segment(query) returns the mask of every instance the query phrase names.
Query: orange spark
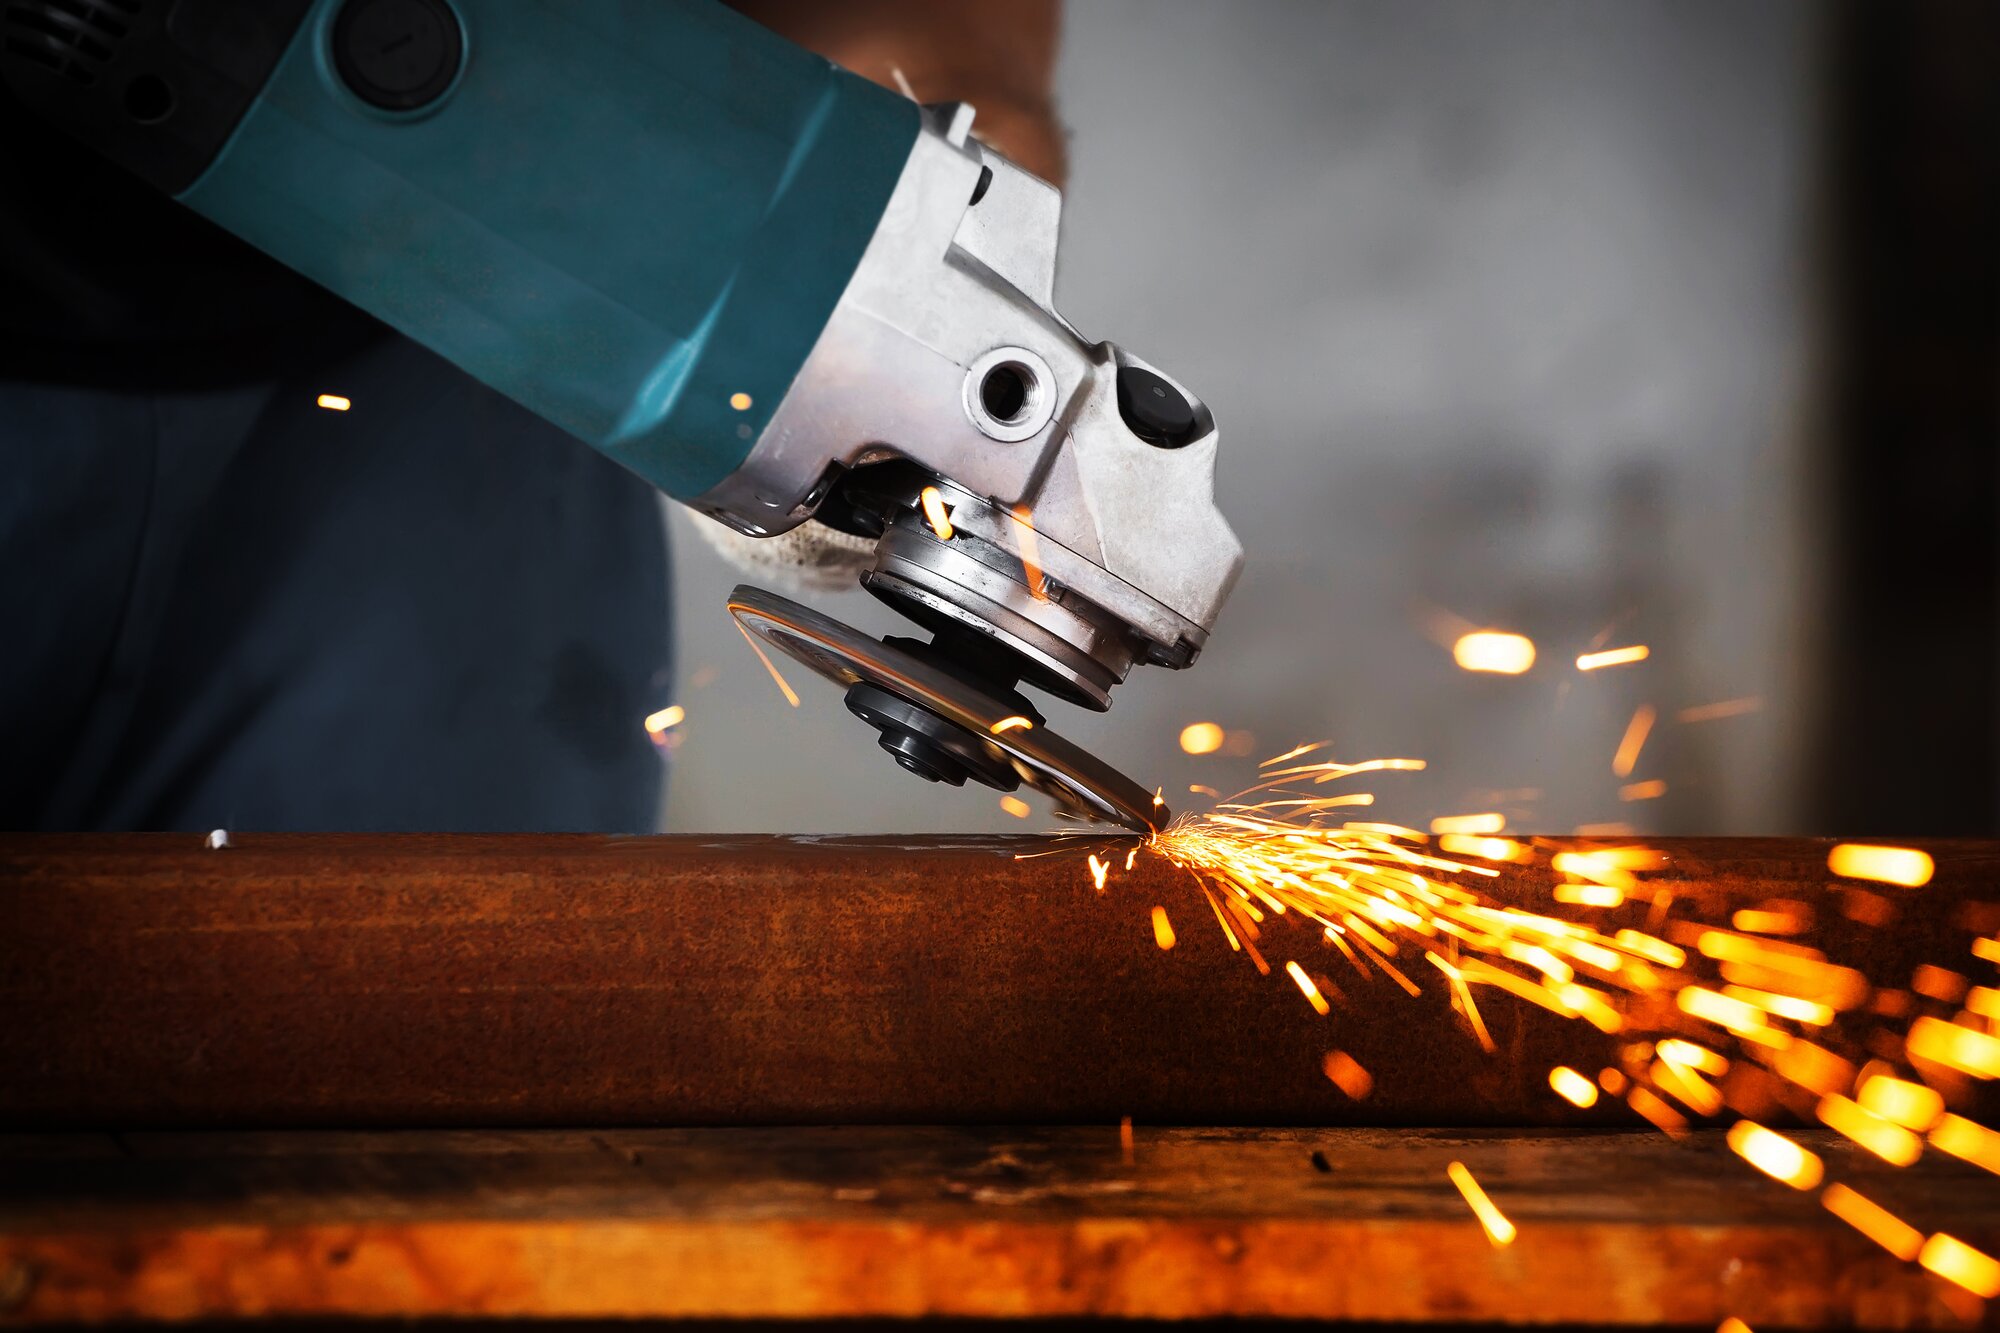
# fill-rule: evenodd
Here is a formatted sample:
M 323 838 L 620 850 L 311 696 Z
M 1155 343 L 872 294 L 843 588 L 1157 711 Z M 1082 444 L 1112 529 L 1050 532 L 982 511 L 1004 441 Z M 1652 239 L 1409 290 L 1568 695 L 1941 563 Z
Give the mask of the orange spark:
M 1595 851 L 1561 852 L 1551 857 L 1551 867 L 1563 874 L 1629 892 L 1637 887 L 1637 880 L 1630 871 L 1648 866 L 1657 858 L 1650 853 L 1629 855 L 1644 849 L 1604 849 Z
M 1761 708 L 1763 701 L 1759 696 L 1747 696 L 1684 708 L 1676 714 L 1676 721 L 1686 724 L 1694 724 L 1730 718 L 1754 712 Z
M 738 391 L 731 394 L 728 401 L 731 408 L 739 412 L 746 411 L 752 406 L 753 400 L 751 395 L 745 392 Z
M 1655 706 L 1643 703 L 1634 712 L 1615 752 L 1612 764 L 1613 774 L 1623 779 L 1631 775 L 1657 716 Z
M 1412 829 L 1399 825 L 1376 821 L 1351 821 L 1341 825 L 1342 831 L 1382 834 L 1392 838 L 1406 838 L 1412 840 L 1421 840 L 1423 835 Z
M 1455 834 L 1444 834 L 1439 841 L 1440 850 L 1448 854 L 1470 856 L 1487 861 L 1511 862 L 1529 860 L 1532 854 L 1525 845 L 1513 839 Z
M 1922 964 L 1914 970 L 1909 989 L 1929 998 L 1948 1003 L 1956 1003 L 1965 996 L 1970 981 L 1962 974 L 1930 964 Z
M 1404 758 L 1390 758 L 1348 763 L 1324 761 L 1271 771 L 1263 774 L 1258 785 L 1239 795 L 1244 796 L 1288 785 L 1288 779 L 1309 777 L 1315 785 L 1338 780 L 1363 772 L 1390 771 L 1421 771 L 1427 766 L 1424 760 Z
M 1585 672 L 1643 661 L 1650 655 L 1650 649 L 1644 644 L 1624 647 L 1583 654 L 1576 659 L 1576 669 Z
M 1872 998 L 1870 1004 L 1871 1011 L 1879 1016 L 1892 1018 L 1909 1016 L 1913 1006 L 1913 999 L 1907 991 L 1892 990 L 1878 990 Z
M 320 408 L 333 411 L 345 412 L 351 409 L 351 400 L 344 396 L 323 393 L 317 396 L 316 405 Z
M 1746 933 L 1789 935 L 1798 934 L 1810 926 L 1810 909 L 1803 904 L 1793 904 L 1781 909 L 1769 905 L 1765 908 L 1736 910 L 1732 915 L 1731 924 L 1735 930 Z
M 1916 1258 L 1923 1244 L 1922 1233 L 1846 1185 L 1837 1182 L 1828 1185 L 1821 1196 L 1823 1206 L 1869 1239 L 1874 1241 L 1899 1259 L 1908 1262 Z
M 1669 1038 L 1656 1043 L 1655 1054 L 1663 1061 L 1714 1076 L 1719 1077 L 1727 1073 L 1730 1067 L 1729 1060 L 1717 1053 L 1690 1041 L 1678 1038 Z
M 1727 998 L 1739 1000 L 1774 1016 L 1811 1026 L 1823 1027 L 1832 1023 L 1835 1016 L 1833 1008 L 1826 1004 L 1789 995 L 1734 985 L 1724 985 L 1721 993 Z
M 1373 1090 L 1373 1076 L 1351 1056 L 1342 1050 L 1331 1050 L 1323 1058 L 1323 1071 L 1326 1077 L 1350 1098 L 1357 1101 L 1367 1098 Z
M 1195 756 L 1211 754 L 1223 747 L 1225 736 L 1224 729 L 1212 722 L 1197 722 L 1184 727 L 1180 733 L 1179 744 L 1185 753 Z
M 1019 548 L 1018 553 L 1023 565 L 1025 580 L 1030 593 L 1038 601 L 1048 601 L 1048 593 L 1039 555 L 1038 536 L 1027 505 L 1015 505 L 1011 512 L 1018 526 Z
M 1570 1010 L 1607 1034 L 1623 1030 L 1624 1018 L 1605 998 L 1601 993 L 1588 987 L 1573 983 L 1564 983 L 1557 988 L 1557 996 Z
M 1095 854 L 1090 854 L 1088 862 L 1096 891 L 1102 894 L 1105 890 L 1108 872 L 1110 867 L 1108 862 L 1100 860 Z
M 1676 996 L 1676 1004 L 1684 1012 L 1739 1034 L 1766 1026 L 1764 1016 L 1755 1006 L 1704 987 L 1690 985 L 1682 988 Z
M 1660 778 L 1622 785 L 1619 790 L 1619 797 L 1622 801 L 1633 802 L 1656 799 L 1666 794 L 1669 785 Z
M 1943 1113 L 1944 1103 L 1939 1093 L 1929 1087 L 1885 1074 L 1866 1077 L 1858 1090 L 1857 1099 L 1861 1107 L 1874 1114 L 1911 1130 L 1922 1132 L 1935 1124 Z
M 1679 1138 L 1688 1133 L 1688 1121 L 1647 1086 L 1633 1084 L 1625 1096 L 1629 1107 L 1669 1136 Z M 1600 1083 L 1605 1082 L 1600 1075 Z
M 1828 865 L 1834 875 L 1886 883 L 1907 887 L 1920 887 L 1930 881 L 1934 868 L 1932 858 L 1921 850 L 1877 845 L 1845 843 L 1835 846 L 1829 854 Z
M 1296 961 L 1288 961 L 1285 965 L 1285 970 L 1292 978 L 1313 1008 L 1322 1016 L 1330 1015 L 1330 1007 L 1312 979 Z
M 1012 795 L 1002 795 L 999 801 L 1000 806 L 1005 813 L 1017 818 L 1027 818 L 1031 812 L 1031 808 L 1027 802 Z
M 1622 889 L 1608 885 L 1565 883 L 1553 887 L 1551 894 L 1556 901 L 1573 905 L 1607 908 L 1617 907 L 1623 903 L 1625 895 Z
M 1840 910 L 1843 916 L 1867 926 L 1879 928 L 1888 924 L 1894 919 L 1896 912 L 1895 904 L 1888 898 L 1863 890 L 1851 888 L 1842 894 Z
M 1120 1118 L 1119 1137 L 1122 1161 L 1128 1165 L 1133 1164 L 1135 1143 L 1132 1118 L 1128 1115 Z
M 1620 947 L 1638 956 L 1672 969 L 1679 969 L 1686 964 L 1686 952 L 1678 947 L 1635 930 L 1621 928 L 1613 937 L 1614 942 Z
M 1819 1158 L 1790 1139 L 1745 1118 L 1731 1126 L 1726 1136 L 1729 1146 L 1759 1171 L 1795 1188 L 1808 1189 L 1815 1187 L 1823 1176 L 1823 1167 Z
M 800 706 L 800 698 L 780 673 L 762 647 L 743 625 L 739 623 L 737 627 L 771 677 L 790 706 L 796 708 Z
M 1800 1040 L 1791 1043 L 1774 1057 L 1771 1067 L 1782 1077 L 1810 1091 L 1823 1095 L 1838 1092 L 1852 1084 L 1855 1069 L 1849 1061 L 1812 1042 Z
M 2000 1261 L 1950 1235 L 1940 1232 L 1932 1235 L 1924 1244 L 1916 1259 L 1921 1266 L 1982 1298 L 1989 1299 L 2000 1295 Z
M 926 521 L 941 541 L 953 540 L 954 530 L 950 521 L 950 513 L 938 488 L 934 486 L 925 486 L 920 494 L 920 502 Z
M 1454 660 L 1461 669 L 1471 672 L 1516 675 L 1524 673 L 1532 667 L 1536 656 L 1534 644 L 1526 637 L 1515 633 L 1486 630 L 1461 635 L 1454 643 L 1452 649 Z
M 644 722 L 644 729 L 656 738 L 681 723 L 685 717 L 685 709 L 679 705 L 671 705 L 647 716 Z
M 1557 1066 L 1550 1071 L 1549 1081 L 1555 1093 L 1580 1108 L 1589 1108 L 1597 1101 L 1598 1089 L 1590 1080 L 1575 1070 L 1565 1066 Z
M 1907 1039 L 1907 1050 L 1912 1057 L 1930 1061 L 1982 1079 L 1990 1079 L 2000 1075 L 2000 1038 L 1936 1018 L 1920 1017 L 1911 1026 Z
M 1724 1105 L 1721 1092 L 1692 1070 L 1656 1059 L 1648 1072 L 1654 1084 L 1699 1114 L 1705 1116 L 1716 1115 Z
M 1816 1114 L 1821 1121 L 1861 1147 L 1895 1166 L 1907 1166 L 1918 1160 L 1922 1152 L 1922 1141 L 1911 1131 L 1869 1111 L 1844 1096 L 1834 1094 L 1822 1097 L 1816 1108 Z
M 1001 719 L 989 727 L 989 734 L 1000 735 L 1012 730 L 1023 729 L 1031 729 L 1034 725 L 1031 719 L 1021 715 L 1012 715 Z
M 1497 1248 L 1510 1244 L 1516 1237 L 1516 1228 L 1500 1211 L 1462 1162 L 1454 1161 L 1448 1164 L 1447 1173 L 1473 1211 L 1492 1244 Z
M 1440 816 L 1430 821 L 1429 828 L 1433 834 L 1483 835 L 1501 833 L 1507 822 L 1504 813 L 1494 812 L 1483 813 Z
M 1985 1169 L 1995 1174 L 2000 1174 L 2000 1134 L 1970 1120 L 1951 1114 L 1945 1114 L 1928 1134 L 1928 1142 L 1935 1148 Z
M 1325 748 L 1331 743 L 1322 741 L 1299 745 L 1282 754 L 1260 761 L 1259 768 L 1265 768 L 1294 759 Z
M 1156 905 L 1152 910 L 1151 917 L 1154 936 L 1158 948 L 1164 951 L 1173 949 L 1176 944 L 1176 937 L 1165 907 Z

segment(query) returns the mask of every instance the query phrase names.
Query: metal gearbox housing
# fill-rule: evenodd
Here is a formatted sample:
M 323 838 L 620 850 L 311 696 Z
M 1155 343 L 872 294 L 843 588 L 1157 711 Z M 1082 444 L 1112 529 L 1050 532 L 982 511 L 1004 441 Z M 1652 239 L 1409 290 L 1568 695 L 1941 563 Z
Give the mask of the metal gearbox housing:
M 773 535 L 813 519 L 878 542 L 864 585 L 948 643 L 999 655 L 1008 687 L 1020 679 L 1085 708 L 1108 709 L 1112 690 L 1138 663 L 1185 668 L 1198 656 L 1242 562 L 1242 547 L 1213 502 L 1217 434 L 1210 410 L 1177 382 L 1110 343 L 1088 343 L 1052 306 L 1061 194 L 970 137 L 970 107 L 932 106 L 879 226 L 823 333 L 746 460 L 693 505 L 750 535 Z M 949 520 L 943 528 L 925 519 L 920 496 L 934 486 Z

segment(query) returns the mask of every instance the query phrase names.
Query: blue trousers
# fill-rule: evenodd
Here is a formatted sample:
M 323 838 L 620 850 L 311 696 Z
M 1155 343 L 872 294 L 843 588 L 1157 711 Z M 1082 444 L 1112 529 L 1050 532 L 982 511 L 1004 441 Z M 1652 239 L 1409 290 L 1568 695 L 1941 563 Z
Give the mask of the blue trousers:
M 149 393 L 0 382 L 0 827 L 19 829 L 550 830 L 647 831 L 657 824 L 665 772 L 642 719 L 671 700 L 668 558 L 657 495 L 643 482 L 404 339 L 387 335 L 248 387 Z M 315 406 L 321 392 L 350 398 L 346 413 Z

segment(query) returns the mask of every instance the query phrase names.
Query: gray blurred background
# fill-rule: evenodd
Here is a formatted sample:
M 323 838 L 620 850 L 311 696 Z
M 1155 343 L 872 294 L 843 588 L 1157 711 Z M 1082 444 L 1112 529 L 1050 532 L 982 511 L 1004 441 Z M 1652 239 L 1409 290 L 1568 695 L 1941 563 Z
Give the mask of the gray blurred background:
M 1375 816 L 1411 823 L 1454 810 L 1505 808 L 1518 829 L 1554 832 L 1613 822 L 1641 831 L 1791 832 L 1835 817 L 1813 773 L 1843 760 L 1823 743 L 1842 635 L 1861 622 L 1830 605 L 1844 472 L 1825 463 L 1828 371 L 1840 327 L 1826 313 L 1854 285 L 1827 281 L 1824 257 L 1853 235 L 1827 221 L 1842 184 L 1827 148 L 1845 49 L 1870 45 L 1836 9 L 1794 1 L 1390 0 L 1070 0 L 1058 86 L 1073 145 L 1057 302 L 1087 336 L 1113 338 L 1183 379 L 1214 408 L 1223 436 L 1218 496 L 1248 549 L 1247 572 L 1193 671 L 1137 670 L 1102 718 L 1065 708 L 1051 722 L 1184 806 L 1192 783 L 1234 791 L 1264 755 L 1325 738 L 1339 757 L 1422 756 L 1429 770 L 1375 781 Z M 831 688 L 792 670 L 804 706 L 787 708 L 722 609 L 736 575 L 674 513 L 684 723 L 673 758 L 668 829 L 803 831 L 1022 830 L 991 793 L 927 787 L 896 771 Z M 1450 638 L 1470 626 L 1526 633 L 1541 655 L 1526 676 L 1475 676 L 1453 666 Z M 1612 755 L 1641 704 L 1659 717 L 1630 777 L 1613 774 Z M 879 634 L 899 622 L 857 590 L 818 604 Z M 1227 728 L 1235 755 L 1185 756 L 1176 737 L 1195 720 Z M 1647 662 L 1580 675 L 1579 652 L 1647 643 Z M 1709 721 L 1682 721 L 1682 711 L 1732 699 L 1741 712 Z M 1621 800 L 1625 784 L 1658 779 L 1663 796 Z

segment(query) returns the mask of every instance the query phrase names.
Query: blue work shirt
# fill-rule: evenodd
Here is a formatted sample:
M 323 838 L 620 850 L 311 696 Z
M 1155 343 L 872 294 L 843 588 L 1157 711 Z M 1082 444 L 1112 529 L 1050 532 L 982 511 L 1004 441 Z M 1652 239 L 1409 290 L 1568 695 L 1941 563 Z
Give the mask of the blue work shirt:
M 0 757 L 0 827 L 16 829 L 652 830 L 660 808 L 665 769 L 642 720 L 671 700 L 668 564 L 657 492 L 600 455 L 109 166 L 0 105 L 0 163 L 13 187 L 0 202 Z M 346 412 L 318 406 L 323 393 L 349 400 Z

